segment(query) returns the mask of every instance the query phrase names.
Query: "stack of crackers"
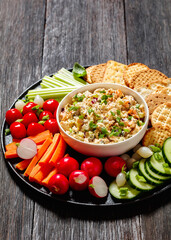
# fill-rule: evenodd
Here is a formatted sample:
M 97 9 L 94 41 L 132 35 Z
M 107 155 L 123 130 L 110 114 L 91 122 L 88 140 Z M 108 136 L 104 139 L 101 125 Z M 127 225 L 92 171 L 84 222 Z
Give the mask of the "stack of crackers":
M 99 83 L 103 82 L 107 83 L 115 83 L 119 84 L 124 85 L 133 89 L 142 95 L 145 99 L 147 103 L 149 108 L 151 128 L 148 129 L 142 141 L 143 145 L 148 146 L 152 144 L 158 144 L 162 145 L 166 138 L 171 137 L 171 78 L 169 78 L 164 74 L 157 70 L 148 68 L 145 64 L 139 63 L 134 63 L 127 65 L 111 60 L 106 63 L 91 66 L 86 69 L 87 73 L 85 80 L 89 83 Z

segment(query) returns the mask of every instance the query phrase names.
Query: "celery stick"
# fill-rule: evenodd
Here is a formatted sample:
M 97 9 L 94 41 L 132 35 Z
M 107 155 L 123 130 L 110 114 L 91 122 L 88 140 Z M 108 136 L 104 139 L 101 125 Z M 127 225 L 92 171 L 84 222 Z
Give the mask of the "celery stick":
M 54 77 L 64 83 L 66 83 L 71 86 L 81 86 L 83 85 L 79 84 L 79 82 L 75 81 L 74 82 L 72 78 L 60 73 L 58 73 L 54 75 Z
M 58 86 L 56 87 L 61 87 L 68 86 L 68 84 L 62 83 L 54 78 L 53 77 L 45 76 L 42 81 L 45 82 L 50 83 L 55 86 L 54 87 Z
M 50 88 L 52 87 L 48 84 L 41 82 L 40 84 L 43 89 L 46 88 Z
M 75 86 L 75 85 L 69 82 L 71 80 L 69 78 L 69 81 L 68 80 L 65 76 L 56 74 L 54 75 L 53 76 L 53 77 L 56 81 L 61 83 L 63 86 Z
M 73 75 L 73 73 L 69 71 L 64 68 L 62 68 L 62 69 L 57 72 L 59 72 L 64 74 L 68 76 L 69 77 L 70 77 L 79 82 L 83 84 L 83 85 L 87 85 L 88 83 L 82 79 Z

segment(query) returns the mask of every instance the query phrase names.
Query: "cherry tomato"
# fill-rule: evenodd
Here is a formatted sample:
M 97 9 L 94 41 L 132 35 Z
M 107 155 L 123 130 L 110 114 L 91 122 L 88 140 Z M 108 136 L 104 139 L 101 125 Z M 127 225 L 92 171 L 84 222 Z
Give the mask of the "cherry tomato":
M 56 117 L 57 109 L 56 109 L 53 115 L 56 120 Z
M 34 122 L 38 122 L 38 119 L 35 113 L 31 112 L 26 113 L 23 117 L 23 121 L 22 122 L 25 126 L 27 128 L 29 124 Z
M 66 193 L 67 192 L 69 188 L 69 184 L 68 180 L 64 175 L 60 174 L 56 174 L 54 175 L 50 178 L 50 179 L 48 183 L 48 186 L 49 190 L 55 194 L 61 195 Z
M 9 125 L 16 121 L 18 119 L 22 119 L 22 115 L 20 111 L 17 109 L 13 108 L 9 110 L 6 112 L 6 120 Z
M 106 172 L 107 172 L 107 174 L 113 177 L 116 177 L 121 171 L 124 165 L 125 165 L 124 171 L 125 169 L 126 171 L 126 161 L 120 157 L 110 157 L 105 163 L 104 167 Z
M 54 113 L 58 106 L 59 105 L 58 101 L 57 101 L 53 99 L 48 99 L 50 100 L 46 100 L 43 105 L 43 109 L 52 112 L 50 113 Z
M 59 130 L 59 129 L 56 119 L 50 119 L 48 120 L 44 123 L 44 125 L 45 129 L 49 130 L 52 134 L 54 134 L 60 131 Z
M 102 163 L 101 162 L 98 158 L 92 157 L 86 159 L 82 162 L 81 166 L 81 170 L 85 170 L 88 174 L 90 178 L 94 176 L 97 176 L 101 174 L 103 167 Z
M 44 111 L 40 113 L 39 118 L 40 122 L 42 120 L 46 120 L 53 118 L 54 118 L 52 113 L 48 111 Z M 44 118 L 45 119 L 43 119 L 43 118 Z
M 30 123 L 28 126 L 27 130 L 27 134 L 28 136 L 32 136 L 36 135 L 41 132 L 45 131 L 45 127 L 38 123 L 33 122 L 35 123 Z
M 32 108 L 39 105 L 35 104 L 37 103 L 32 102 L 28 102 L 23 108 L 23 115 L 24 115 L 29 112 L 36 113 L 37 111 L 37 109 L 33 110 Z
M 26 129 L 24 125 L 25 124 L 23 124 L 19 122 L 13 122 L 10 126 L 10 130 L 12 137 L 17 139 L 21 139 L 26 137 Z
M 78 170 L 74 171 L 70 174 L 69 179 L 69 183 L 70 187 L 74 190 L 80 191 L 84 190 L 88 187 L 89 181 L 89 177 L 87 172 L 82 170 Z
M 65 157 L 61 159 L 57 164 L 58 172 L 66 176 L 66 177 L 70 177 L 69 176 L 71 173 L 72 172 L 79 169 L 79 164 L 77 160 L 71 157 Z

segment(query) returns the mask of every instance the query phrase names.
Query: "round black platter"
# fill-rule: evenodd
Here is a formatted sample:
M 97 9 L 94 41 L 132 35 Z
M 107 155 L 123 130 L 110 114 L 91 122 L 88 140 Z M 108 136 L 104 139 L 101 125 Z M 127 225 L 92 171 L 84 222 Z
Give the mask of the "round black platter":
M 38 184 L 29 182 L 27 178 L 23 174 L 23 173 L 15 168 L 15 166 L 21 159 L 12 159 L 8 160 L 4 159 L 6 163 L 12 172 L 17 181 L 19 180 L 24 185 L 26 190 L 28 189 L 37 193 L 40 197 L 44 197 L 53 200 L 67 203 L 76 205 L 94 207 L 112 207 L 117 208 L 127 206 L 135 205 L 136 203 L 140 203 L 152 198 L 171 188 L 171 182 L 169 182 L 165 185 L 156 188 L 152 191 L 147 192 L 149 193 L 144 193 L 140 195 L 135 199 L 131 200 L 126 200 L 122 201 L 114 198 L 109 194 L 106 198 L 102 199 L 98 199 L 90 195 L 90 193 L 86 190 L 81 192 L 77 192 L 69 190 L 67 194 L 61 196 L 52 194 L 47 188 L 43 187 Z M 2 124 L 1 135 L 1 142 L 3 153 L 5 153 L 5 146 L 9 143 L 13 141 L 11 135 L 5 136 L 5 129 L 10 128 L 4 119 Z M 87 156 L 83 155 L 68 147 L 67 152 L 71 156 L 75 158 L 81 163 Z M 17 100 L 24 98 L 28 91 L 28 90 L 33 89 L 39 86 L 42 79 L 33 84 L 22 93 L 15 101 L 10 108 L 13 108 Z M 101 176 L 104 178 L 108 185 L 113 179 L 107 176 L 103 170 Z M 103 163 L 106 159 L 101 159 Z

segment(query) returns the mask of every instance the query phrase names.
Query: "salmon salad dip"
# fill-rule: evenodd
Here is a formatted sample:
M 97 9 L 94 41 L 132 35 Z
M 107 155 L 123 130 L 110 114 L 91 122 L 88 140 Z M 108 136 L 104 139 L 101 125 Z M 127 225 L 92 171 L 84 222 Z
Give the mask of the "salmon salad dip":
M 68 103 L 65 107 L 61 112 L 59 117 L 61 126 L 65 131 L 69 135 L 79 140 L 87 143 L 98 144 L 110 144 L 124 141 L 139 132 L 144 124 L 145 115 L 144 104 L 139 104 L 133 96 L 124 94 L 120 89 L 115 90 L 111 88 L 109 89 L 99 88 L 92 92 L 88 91 L 81 93 L 76 94 L 72 99 L 72 103 Z

